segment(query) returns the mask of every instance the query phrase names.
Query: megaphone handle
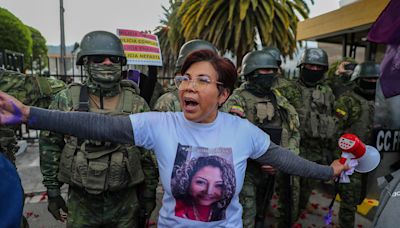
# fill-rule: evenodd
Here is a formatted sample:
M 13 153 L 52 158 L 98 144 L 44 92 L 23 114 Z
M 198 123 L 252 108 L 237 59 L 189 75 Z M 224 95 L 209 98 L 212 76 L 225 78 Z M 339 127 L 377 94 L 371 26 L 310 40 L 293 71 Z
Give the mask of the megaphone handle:
M 339 160 L 339 161 L 342 165 L 346 165 L 345 164 L 347 160 L 347 158 L 343 157 L 342 156 Z

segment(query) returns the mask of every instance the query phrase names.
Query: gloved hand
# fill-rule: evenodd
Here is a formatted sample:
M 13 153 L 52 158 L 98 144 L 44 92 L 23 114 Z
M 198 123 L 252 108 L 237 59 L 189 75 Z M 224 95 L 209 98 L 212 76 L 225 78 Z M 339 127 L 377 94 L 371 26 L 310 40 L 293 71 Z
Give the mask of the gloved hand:
M 62 214 L 60 213 L 60 209 L 61 209 L 66 213 L 68 213 L 68 209 L 67 209 L 65 201 L 60 195 L 52 197 L 48 197 L 48 211 L 52 214 L 55 219 L 64 222 L 66 218 L 66 214 Z
M 145 200 L 144 198 L 143 206 L 148 217 L 150 217 L 153 210 L 155 209 L 156 205 L 156 201 L 157 200 L 153 199 L 146 198 Z

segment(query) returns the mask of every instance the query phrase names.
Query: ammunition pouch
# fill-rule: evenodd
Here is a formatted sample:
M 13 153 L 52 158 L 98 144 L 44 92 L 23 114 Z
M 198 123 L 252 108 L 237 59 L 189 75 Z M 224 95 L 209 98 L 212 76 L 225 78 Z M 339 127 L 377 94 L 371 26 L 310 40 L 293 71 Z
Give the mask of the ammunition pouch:
M 79 146 L 74 148 L 78 150 L 70 150 L 74 147 L 67 144 L 64 148 L 58 179 L 63 182 L 84 189 L 91 194 L 99 194 L 108 191 L 115 191 L 136 185 L 144 180 L 144 176 L 140 162 L 140 152 L 138 148 L 132 146 L 118 145 L 94 145 L 86 141 Z M 77 141 L 75 138 L 73 141 Z
M 301 123 L 302 129 L 308 136 L 315 138 L 319 138 L 324 139 L 333 137 L 336 131 L 336 127 L 337 121 L 333 114 L 332 105 L 334 101 L 334 97 L 332 93 L 323 93 L 321 90 L 317 89 L 312 91 L 311 97 L 310 108 L 303 107 L 300 113 L 305 113 L 305 117 L 301 119 Z

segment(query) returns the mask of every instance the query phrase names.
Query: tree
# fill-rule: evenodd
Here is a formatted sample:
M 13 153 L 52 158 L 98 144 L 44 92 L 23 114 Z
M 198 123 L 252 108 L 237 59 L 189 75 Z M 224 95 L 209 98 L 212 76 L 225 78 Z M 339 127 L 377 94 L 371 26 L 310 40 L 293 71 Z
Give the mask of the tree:
M 307 18 L 310 10 L 304 0 L 198 0 L 185 0 L 179 10 L 179 15 L 182 19 L 182 29 L 183 35 L 187 40 L 195 38 L 205 39 L 211 42 L 223 53 L 230 51 L 237 56 L 237 63 L 240 64 L 242 58 L 246 53 L 255 49 L 255 41 L 259 38 L 263 46 L 276 46 L 285 55 L 292 55 L 296 48 L 296 33 L 299 17 Z
M 0 49 L 6 49 L 17 52 L 23 53 L 24 57 L 25 65 L 29 60 L 32 53 L 32 40 L 30 31 L 20 20 L 7 10 L 0 7 Z
M 155 33 L 158 37 L 163 58 L 163 64 L 164 74 L 173 75 L 175 68 L 175 64 L 180 47 L 184 44 L 185 41 L 183 36 L 180 31 L 181 27 L 180 19 L 178 16 L 178 10 L 181 4 L 182 4 L 182 0 L 170 0 L 169 3 L 170 4 L 168 8 L 162 6 L 164 13 L 164 18 L 159 22 L 162 24 L 155 29 Z
M 28 26 L 27 26 L 30 30 L 33 43 L 32 50 L 32 59 L 34 63 L 34 70 L 40 70 L 46 67 L 47 65 L 47 54 L 48 50 L 46 44 L 46 40 L 38 30 L 32 27 Z

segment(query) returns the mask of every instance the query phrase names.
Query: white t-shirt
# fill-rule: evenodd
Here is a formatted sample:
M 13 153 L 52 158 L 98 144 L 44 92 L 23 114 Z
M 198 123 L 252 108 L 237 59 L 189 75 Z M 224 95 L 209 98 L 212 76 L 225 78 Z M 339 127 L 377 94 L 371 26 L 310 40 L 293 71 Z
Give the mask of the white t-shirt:
M 130 115 L 134 133 L 135 144 L 155 151 L 157 159 L 161 181 L 164 189 L 164 194 L 162 207 L 159 213 L 158 227 L 242 227 L 242 210 L 238 196 L 242 188 L 246 166 L 246 162 L 248 158 L 256 159 L 266 152 L 270 143 L 269 136 L 248 121 L 226 113 L 219 112 L 215 121 L 208 124 L 195 123 L 185 119 L 182 112 L 149 112 Z

